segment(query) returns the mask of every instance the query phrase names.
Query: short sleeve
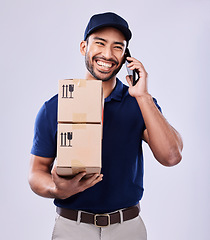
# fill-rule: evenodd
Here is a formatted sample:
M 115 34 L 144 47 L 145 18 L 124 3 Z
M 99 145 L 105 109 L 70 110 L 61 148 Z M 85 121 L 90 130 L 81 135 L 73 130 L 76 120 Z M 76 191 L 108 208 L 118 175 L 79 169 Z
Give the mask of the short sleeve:
M 162 109 L 161 108 L 157 102 L 157 101 L 153 96 L 153 100 L 156 106 L 159 110 L 162 114 Z
M 57 125 L 51 121 L 55 121 L 50 114 L 48 114 L 47 104 L 45 103 L 41 108 L 38 113 L 36 117 L 34 128 L 34 134 L 33 143 L 31 151 L 32 154 L 37 156 L 46 157 L 56 157 L 56 144 L 57 146 L 56 139 L 56 135 L 57 129 L 55 129 Z

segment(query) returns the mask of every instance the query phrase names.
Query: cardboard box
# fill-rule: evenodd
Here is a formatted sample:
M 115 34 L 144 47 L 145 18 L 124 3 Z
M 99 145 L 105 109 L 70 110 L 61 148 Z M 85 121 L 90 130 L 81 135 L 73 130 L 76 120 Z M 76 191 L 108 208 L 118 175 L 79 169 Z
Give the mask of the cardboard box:
M 73 79 L 72 79 L 66 80 L 60 80 L 59 83 L 58 106 L 58 122 L 67 123 L 101 123 L 102 115 L 103 96 L 102 89 L 102 81 L 98 80 Z
M 80 172 L 85 171 L 89 174 L 100 173 L 101 167 L 101 156 L 102 134 L 102 124 L 64 124 L 58 123 L 57 140 L 57 173 L 62 176 L 75 175 Z

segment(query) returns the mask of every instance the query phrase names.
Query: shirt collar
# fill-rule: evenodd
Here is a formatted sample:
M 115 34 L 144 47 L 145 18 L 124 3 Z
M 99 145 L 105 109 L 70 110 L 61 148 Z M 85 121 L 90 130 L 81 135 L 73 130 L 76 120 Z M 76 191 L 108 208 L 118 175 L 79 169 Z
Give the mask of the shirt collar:
M 116 81 L 116 85 L 112 92 L 111 93 L 106 99 L 105 97 L 105 102 L 108 102 L 112 100 L 113 99 L 117 101 L 121 101 L 123 92 L 123 84 L 117 77 Z

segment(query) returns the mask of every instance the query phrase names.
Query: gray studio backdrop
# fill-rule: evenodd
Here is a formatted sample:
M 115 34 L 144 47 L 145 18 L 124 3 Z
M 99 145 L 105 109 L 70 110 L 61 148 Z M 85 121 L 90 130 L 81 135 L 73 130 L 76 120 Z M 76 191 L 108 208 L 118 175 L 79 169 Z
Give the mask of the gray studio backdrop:
M 160 1 L 152 0 L 121 1 L 117 0 L 95 1 L 47 0 L 43 1 L 21 0 L 0 0 L 0 16 L 1 36 L 0 41 L 1 95 L 1 163 L 0 172 L 1 194 L 0 213 L 1 239 L 42 240 L 50 239 L 55 217 L 55 210 L 51 199 L 45 199 L 37 196 L 30 190 L 27 180 L 28 169 L 35 117 L 43 102 L 58 92 L 58 79 L 73 78 L 84 78 L 84 60 L 79 51 L 79 44 L 83 37 L 84 28 L 92 14 L 107 11 L 114 11 L 127 19 L 134 35 L 130 45 L 132 55 L 142 61 L 149 75 L 149 91 L 159 102 L 168 121 L 181 133 L 184 140 L 183 160 L 180 164 L 172 168 L 163 167 L 155 161 L 148 147 L 144 144 L 145 162 L 144 196 L 141 203 L 141 214 L 147 227 L 149 240 L 199 240 L 209 240 L 209 218 L 210 214 L 209 193 L 210 188 L 209 179 L 210 174 L 209 133 L 209 85 L 210 74 L 209 69 L 210 57 L 210 0 L 181 0 L 176 1 L 164 0 Z M 124 82 L 126 72 L 124 66 L 118 77 Z

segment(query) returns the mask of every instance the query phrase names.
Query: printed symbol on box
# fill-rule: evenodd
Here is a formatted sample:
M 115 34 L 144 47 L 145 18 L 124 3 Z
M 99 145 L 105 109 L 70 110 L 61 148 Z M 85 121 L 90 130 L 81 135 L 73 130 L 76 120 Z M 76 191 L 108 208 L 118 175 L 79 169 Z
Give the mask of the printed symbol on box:
M 63 147 L 72 147 L 71 142 L 71 141 L 73 137 L 73 132 L 64 132 L 66 133 L 61 132 L 61 142 L 60 146 Z
M 74 84 L 71 84 L 67 85 L 63 85 L 62 87 L 63 91 L 62 94 L 62 98 L 73 98 Z

